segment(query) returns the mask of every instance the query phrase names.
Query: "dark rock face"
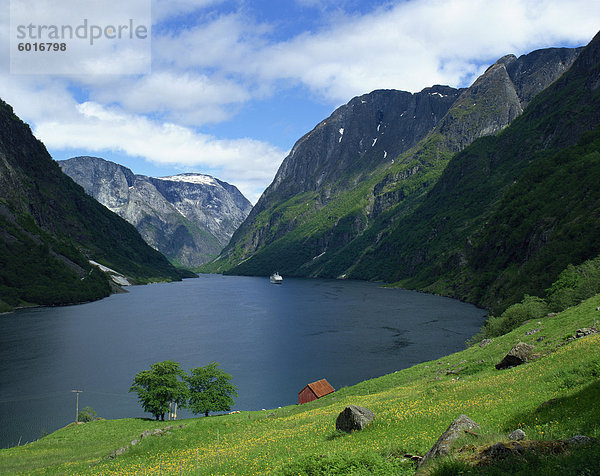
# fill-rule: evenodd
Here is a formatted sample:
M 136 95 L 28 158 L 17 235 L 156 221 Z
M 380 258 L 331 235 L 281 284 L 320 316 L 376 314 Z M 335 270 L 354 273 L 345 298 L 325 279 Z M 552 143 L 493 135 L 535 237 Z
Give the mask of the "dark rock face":
M 551 48 L 538 50 L 518 58 L 513 55 L 504 56 L 486 70 L 462 95 L 437 128 L 446 138 L 451 149 L 456 152 L 461 150 L 478 138 L 494 134 L 507 126 L 521 114 L 532 98 L 547 87 L 567 70 L 572 64 L 582 48 Z
M 451 444 L 460 436 L 462 436 L 465 430 L 474 430 L 480 426 L 466 415 L 460 415 L 457 419 L 453 421 L 442 435 L 438 439 L 434 445 L 424 456 L 418 465 L 420 466 L 431 460 L 440 456 L 448 455 Z
M 521 102 L 506 69 L 506 62 L 511 60 L 515 57 L 511 55 L 499 60 L 474 82 L 472 86 L 464 92 L 437 129 L 445 138 L 450 150 L 456 152 L 461 150 L 478 138 L 493 134 L 510 124 L 522 111 Z
M 423 139 L 444 116 L 464 90 L 437 85 L 415 94 L 393 90 L 377 90 L 353 99 L 347 104 L 335 110 L 333 114 L 296 142 L 290 153 L 284 160 L 271 184 L 265 191 L 232 241 L 242 240 L 248 252 L 252 252 L 296 228 L 300 222 L 281 223 L 276 214 L 265 227 L 255 228 L 252 223 L 260 213 L 277 206 L 281 202 L 306 191 L 319 192 L 319 207 L 334 199 L 342 191 L 351 189 L 363 178 L 382 164 L 388 163 Z M 364 225 L 358 225 L 353 235 L 363 229 Z
M 517 58 L 513 57 L 515 61 L 510 61 L 506 66 L 507 72 L 514 86 L 523 109 L 527 106 L 531 99 L 559 77 L 571 66 L 583 48 L 548 48 L 535 51 Z
M 519 343 L 514 346 L 504 358 L 500 362 L 495 365 L 496 369 L 505 369 L 523 364 L 523 363 L 527 362 L 534 348 L 532 345 L 524 343 Z
M 146 242 L 175 262 L 187 267 L 199 266 L 218 254 L 236 229 L 249 213 L 252 204 L 233 186 L 203 174 L 185 174 L 168 177 L 156 178 L 133 174 L 131 170 L 118 164 L 96 157 L 76 157 L 59 163 L 64 172 L 83 187 L 88 194 L 135 226 Z
M 275 194 L 282 199 L 303 191 L 319 189 L 322 185 L 332 183 L 351 175 L 361 175 L 385 161 L 389 161 L 421 140 L 442 118 L 463 90 L 442 86 L 433 86 L 415 94 L 392 90 L 377 90 L 353 99 L 347 104 L 339 108 L 328 118 L 319 124 L 295 144 L 290 154 L 284 160 L 272 184 L 265 193 L 266 197 Z
M 366 426 L 372 422 L 375 416 L 371 410 L 361 407 L 353 405 L 350 405 L 343 410 L 338 416 L 336 422 L 336 430 L 350 433 L 350 432 L 364 429 Z

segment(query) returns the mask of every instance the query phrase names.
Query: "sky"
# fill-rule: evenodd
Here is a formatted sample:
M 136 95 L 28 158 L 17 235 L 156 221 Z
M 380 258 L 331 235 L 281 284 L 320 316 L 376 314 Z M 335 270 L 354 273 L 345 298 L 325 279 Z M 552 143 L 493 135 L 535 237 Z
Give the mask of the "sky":
M 596 0 L 402 0 L 391 1 L 345 0 L 135 0 L 142 10 L 148 6 L 148 34 L 144 44 L 147 62 L 134 72 L 137 63 L 128 54 L 104 50 L 100 40 L 92 52 L 104 51 L 97 61 L 79 62 L 77 67 L 57 74 L 39 62 L 37 71 L 23 72 L 13 67 L 15 14 L 9 0 L 0 1 L 0 96 L 44 143 L 54 159 L 61 160 L 80 155 L 98 156 L 124 165 L 139 175 L 164 176 L 187 172 L 207 173 L 237 186 L 250 201 L 255 203 L 296 141 L 339 107 L 355 97 L 377 89 L 395 89 L 416 92 L 434 84 L 467 87 L 491 64 L 506 54 L 523 55 L 539 48 L 586 45 L 600 28 L 600 3 Z M 100 4 L 108 16 L 112 0 L 52 0 L 52 10 L 64 23 L 80 24 L 81 18 L 73 4 Z M 46 15 L 42 0 L 12 0 L 14 8 L 33 2 L 25 11 Z M 46 55 L 49 63 L 59 56 Z

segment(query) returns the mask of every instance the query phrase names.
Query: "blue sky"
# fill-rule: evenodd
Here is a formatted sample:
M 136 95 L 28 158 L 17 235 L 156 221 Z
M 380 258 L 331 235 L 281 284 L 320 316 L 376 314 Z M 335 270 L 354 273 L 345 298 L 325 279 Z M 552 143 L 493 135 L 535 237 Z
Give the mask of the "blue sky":
M 9 73 L 8 0 L 0 0 L 3 10 L 0 41 L 7 46 L 0 51 L 0 97 L 14 107 L 16 113 L 29 124 L 57 161 L 77 155 L 94 155 L 123 164 L 139 174 L 160 176 L 192 171 L 208 173 L 237 186 L 252 202 L 256 201 L 297 139 L 352 97 L 385 87 L 415 92 L 432 85 L 469 86 L 486 67 L 505 54 L 521 55 L 539 48 L 555 46 L 577 46 L 587 44 L 599 29 L 600 3 L 596 0 L 417 0 L 399 1 L 317 0 L 152 0 L 151 73 L 131 75 L 105 74 L 102 65 L 84 75 L 14 74 Z M 52 0 L 68 8 L 76 0 Z

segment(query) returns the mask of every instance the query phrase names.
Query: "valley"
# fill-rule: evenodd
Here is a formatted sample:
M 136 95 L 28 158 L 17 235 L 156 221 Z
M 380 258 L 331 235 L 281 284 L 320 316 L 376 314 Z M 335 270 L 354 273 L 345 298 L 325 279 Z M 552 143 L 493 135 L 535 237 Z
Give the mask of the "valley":
M 12 447 L 22 422 L 38 421 L 46 410 L 54 430 L 71 420 L 64 401 L 50 403 L 78 375 L 99 406 L 118 396 L 122 413 L 107 411 L 107 419 L 63 428 L 31 442 L 0 451 L 0 471 L 4 474 L 263 474 L 532 474 L 598 474 L 600 457 L 597 407 L 600 371 L 598 338 L 600 275 L 600 35 L 583 47 L 539 49 L 522 55 L 502 55 L 466 88 L 432 84 L 414 92 L 380 88 L 352 98 L 296 141 L 253 208 L 236 186 L 201 172 L 141 175 L 115 162 L 85 154 L 58 163 L 7 102 L 0 101 L 0 311 L 4 324 L 1 369 L 10 385 L 0 404 L 20 406 L 14 417 Z M 155 361 L 169 359 L 176 349 L 187 368 L 219 357 L 234 376 L 241 373 L 243 406 L 233 414 L 184 419 L 178 429 L 137 417 L 127 388 L 133 373 Z M 449 424 L 462 413 L 477 421 L 479 429 L 462 434 L 447 457 L 418 468 L 417 464 Z M 334 430 L 335 417 L 349 404 L 372 409 L 376 417 L 366 429 L 346 434 Z M 209 150 L 236 171 L 242 146 L 268 156 L 274 149 L 249 141 L 219 143 Z M 338 390 L 306 405 L 292 405 L 295 390 L 326 375 Z M 108 116 L 126 128 L 126 115 L 101 111 L 89 99 L 78 107 L 99 122 Z M 509 369 L 500 363 L 508 354 L 524 348 L 529 352 Z M 191 130 L 165 122 L 161 132 L 187 138 Z M 282 285 L 272 286 L 267 277 L 276 270 L 284 277 Z M 521 444 L 508 435 L 518 428 L 527 435 Z M 120 284 L 144 285 L 122 295 Z M 256 165 L 243 164 L 252 184 Z M 165 429 L 140 441 L 140 432 Z M 201 146 L 215 138 L 206 134 L 194 144 Z M 31 393 L 18 405 L 21 388 Z M 35 414 L 32 401 L 44 402 Z M 153 111 L 163 121 L 167 112 Z

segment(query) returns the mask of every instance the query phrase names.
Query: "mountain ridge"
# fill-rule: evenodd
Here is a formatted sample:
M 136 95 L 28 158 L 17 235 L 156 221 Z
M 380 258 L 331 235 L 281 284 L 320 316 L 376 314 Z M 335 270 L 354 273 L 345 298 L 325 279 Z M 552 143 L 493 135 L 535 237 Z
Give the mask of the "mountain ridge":
M 600 119 L 600 98 L 598 92 L 599 59 L 598 46 L 600 38 L 598 34 L 575 61 L 570 69 L 531 101 L 525 112 L 500 134 L 480 139 L 455 156 L 421 206 L 403 223 L 399 224 L 371 255 L 362 259 L 363 269 L 354 276 L 371 279 L 378 273 L 367 261 L 374 263 L 389 259 L 398 265 L 392 280 L 402 279 L 403 285 L 463 298 L 500 312 L 509 303 L 518 301 L 527 293 L 540 295 L 562 269 L 570 263 L 578 264 L 598 252 L 593 236 L 597 236 L 597 225 L 583 213 L 572 219 L 587 223 L 585 227 L 576 226 L 581 234 L 570 238 L 553 235 L 554 229 L 542 224 L 560 222 L 569 209 L 566 199 L 589 206 L 591 215 L 598 203 L 595 194 L 579 188 L 595 177 L 599 165 L 592 160 L 598 146 L 597 130 Z M 541 187 L 530 203 L 517 204 L 519 196 L 526 196 L 521 181 Z M 572 185 L 570 189 L 555 180 L 555 190 L 547 189 L 546 176 L 553 175 L 554 171 L 563 175 L 565 183 Z M 495 234 L 505 238 L 518 229 L 518 237 L 513 234 L 512 243 L 499 244 L 490 238 Z M 556 240 L 554 253 L 549 253 L 548 241 Z M 580 185 L 570 181 L 575 170 L 579 177 Z M 523 247 L 534 254 L 514 254 Z M 501 214 L 510 207 L 514 213 L 513 217 Z M 577 243 L 591 244 L 584 252 Z M 403 242 L 403 251 L 394 246 L 397 242 Z M 539 280 L 527 279 L 533 275 L 541 276 Z M 581 164 L 585 159 L 588 163 L 587 169 Z M 551 204 L 550 208 L 544 211 L 544 204 Z
M 235 230 L 251 210 L 251 204 L 236 187 L 205 174 L 188 173 L 165 177 L 151 177 L 134 173 L 125 166 L 97 157 L 81 156 L 58 162 L 63 171 L 81 185 L 93 197 L 136 227 L 146 242 L 166 256 L 177 265 L 193 269 L 216 256 L 227 243 Z
M 271 268 L 295 276 L 350 277 L 391 280 L 392 274 L 366 275 L 355 271 L 358 262 L 365 256 L 406 216 L 413 213 L 439 179 L 453 155 L 480 137 L 500 132 L 519 116 L 535 95 L 554 81 L 571 65 L 582 49 L 551 48 L 535 51 L 517 58 L 510 54 L 501 58 L 487 69 L 470 87 L 461 91 L 441 118 L 409 147 L 370 168 L 365 168 L 354 183 L 347 174 L 345 179 L 350 185 L 340 193 L 339 182 L 322 182 L 318 188 L 305 187 L 289 198 L 278 196 L 276 192 L 301 167 L 289 165 L 294 161 L 299 162 L 298 153 L 313 133 L 336 116 L 337 111 L 298 141 L 252 212 L 217 259 L 206 268 L 213 271 L 235 274 L 268 274 Z M 361 139 L 371 138 L 372 125 L 364 124 Z M 339 136 L 334 125 L 327 139 L 332 144 Z M 369 95 L 352 99 L 345 108 L 364 101 Z M 354 148 L 355 154 L 359 156 L 360 148 Z M 336 163 L 330 167 L 336 171 Z M 393 267 L 390 262 L 384 268 Z
M 248 217 L 234 234 L 230 243 L 224 250 L 221 256 L 228 253 L 240 236 L 252 232 L 252 221 L 269 208 L 269 202 L 292 200 L 300 193 L 312 193 L 310 213 L 319 211 L 339 189 L 352 190 L 357 183 L 363 179 L 365 174 L 351 168 L 365 161 L 367 173 L 374 170 L 385 161 L 392 161 L 395 156 L 409 148 L 428 133 L 431 128 L 457 99 L 461 91 L 447 86 L 433 86 L 415 94 L 392 90 L 379 90 L 353 99 L 346 105 L 342 106 L 298 141 L 284 160 L 273 181 L 260 198 Z M 270 241 L 282 237 L 292 229 L 296 227 L 296 223 L 280 222 L 276 216 L 269 223 Z M 400 124 L 398 130 L 386 136 L 388 114 Z M 249 249 L 264 240 L 259 229 L 257 234 L 246 239 Z M 419 110 L 427 125 L 412 120 Z M 365 139 L 360 122 L 367 122 L 369 136 Z M 296 157 L 307 154 L 312 162 L 304 164 Z M 304 187 L 299 188 L 294 178 L 299 173 L 304 177 L 299 181 Z M 339 181 L 341 177 L 345 178 L 344 184 Z M 329 179 L 322 183 L 325 176 Z M 358 114 L 351 113 L 358 109 Z M 346 147 L 351 143 L 353 147 Z

